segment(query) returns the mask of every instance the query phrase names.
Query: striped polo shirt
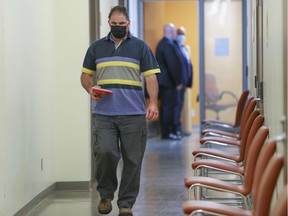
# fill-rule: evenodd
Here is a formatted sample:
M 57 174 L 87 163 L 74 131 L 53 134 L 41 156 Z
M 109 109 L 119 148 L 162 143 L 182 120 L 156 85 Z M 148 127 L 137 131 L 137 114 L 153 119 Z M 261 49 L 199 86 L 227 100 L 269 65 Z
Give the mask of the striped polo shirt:
M 83 64 L 82 72 L 93 75 L 93 79 L 94 85 L 98 85 L 113 92 L 113 95 L 103 95 L 101 102 L 92 101 L 92 113 L 103 115 L 137 115 L 146 113 L 146 107 L 143 89 L 143 77 L 153 74 L 160 73 L 160 70 L 157 62 L 150 48 L 144 41 L 132 36 L 129 32 L 127 37 L 117 46 L 113 40 L 110 33 L 105 37 L 94 42 L 88 49 L 85 56 Z

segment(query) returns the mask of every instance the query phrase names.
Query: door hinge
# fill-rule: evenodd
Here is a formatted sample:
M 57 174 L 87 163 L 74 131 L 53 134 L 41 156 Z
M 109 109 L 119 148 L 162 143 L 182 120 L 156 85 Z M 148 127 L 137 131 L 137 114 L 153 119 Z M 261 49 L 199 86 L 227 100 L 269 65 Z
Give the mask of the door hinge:
M 263 84 L 264 86 L 263 82 L 264 81 L 258 83 L 258 95 L 262 101 L 264 98 L 264 91 Z
M 257 75 L 255 75 L 254 78 L 254 86 L 257 90 Z

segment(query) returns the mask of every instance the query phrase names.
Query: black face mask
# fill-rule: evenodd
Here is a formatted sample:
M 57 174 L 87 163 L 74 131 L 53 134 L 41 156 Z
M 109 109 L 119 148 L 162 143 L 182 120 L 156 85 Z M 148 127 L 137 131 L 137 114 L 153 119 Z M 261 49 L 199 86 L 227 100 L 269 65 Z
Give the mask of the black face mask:
M 126 30 L 127 26 L 111 26 L 111 31 L 113 35 L 115 38 L 120 39 L 124 38 L 126 34 Z

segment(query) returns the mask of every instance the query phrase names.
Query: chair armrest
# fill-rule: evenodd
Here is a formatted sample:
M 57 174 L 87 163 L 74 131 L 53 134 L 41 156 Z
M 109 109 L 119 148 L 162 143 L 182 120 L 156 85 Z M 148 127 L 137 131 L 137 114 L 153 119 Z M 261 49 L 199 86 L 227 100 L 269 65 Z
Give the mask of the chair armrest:
M 238 102 L 238 98 L 237 97 L 233 92 L 227 91 L 222 91 L 220 94 L 219 98 L 222 99 L 222 97 L 226 96 L 224 95 L 229 95 L 233 97 L 234 98 L 236 102 Z

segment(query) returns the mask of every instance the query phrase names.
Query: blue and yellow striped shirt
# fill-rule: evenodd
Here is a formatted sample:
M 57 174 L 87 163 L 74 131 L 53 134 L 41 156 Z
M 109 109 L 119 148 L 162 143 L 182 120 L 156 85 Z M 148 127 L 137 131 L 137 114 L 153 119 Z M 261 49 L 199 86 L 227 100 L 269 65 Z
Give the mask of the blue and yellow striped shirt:
M 123 39 L 120 45 L 116 46 L 109 33 L 107 37 L 101 39 L 96 41 L 88 48 L 83 64 L 82 72 L 93 75 L 93 79 L 94 85 L 99 85 L 103 88 L 113 91 L 113 95 L 104 95 L 101 101 L 97 103 L 93 100 L 92 107 L 92 112 L 97 114 L 106 115 L 131 115 L 146 114 L 146 107 L 143 89 L 143 77 L 153 74 L 160 73 L 160 70 L 157 62 L 149 46 L 143 41 L 133 36 L 129 33 L 127 37 Z

